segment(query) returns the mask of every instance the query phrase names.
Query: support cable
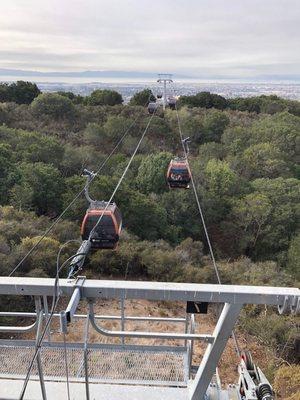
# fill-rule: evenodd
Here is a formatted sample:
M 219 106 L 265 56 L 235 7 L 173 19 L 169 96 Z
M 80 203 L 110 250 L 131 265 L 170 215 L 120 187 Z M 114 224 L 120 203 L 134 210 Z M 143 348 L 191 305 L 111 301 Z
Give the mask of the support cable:
M 53 317 L 60 298 L 59 287 L 59 274 L 64 267 L 75 257 L 79 254 L 75 254 L 68 258 L 61 266 L 57 266 L 58 273 L 56 275 L 53 290 L 53 296 L 51 309 L 47 320 L 42 333 L 36 345 L 36 349 L 29 365 L 21 392 L 18 400 L 23 400 L 25 393 L 35 361 L 41 349 L 42 344 L 51 322 Z
M 121 137 L 107 157 L 101 164 L 96 172 L 91 178 L 85 185 L 83 189 L 78 192 L 73 199 L 62 212 L 55 220 L 34 245 L 25 255 L 12 270 L 8 276 L 12 276 L 19 268 L 23 263 L 33 252 L 48 235 L 66 213 L 74 204 L 78 199 L 85 191 L 89 185 L 101 171 L 107 163 L 123 141 L 140 117 L 139 114 L 125 131 Z
M 57 272 L 54 285 L 54 291 L 52 305 L 50 313 L 39 341 L 38 342 L 34 355 L 30 363 L 23 386 L 19 399 L 19 400 L 23 400 L 25 393 L 30 377 L 34 363 L 42 345 L 42 343 L 54 314 L 56 307 L 60 298 L 59 289 L 59 274 L 62 269 L 74 258 L 80 255 L 87 255 L 84 253 L 79 254 L 77 253 L 68 258 L 60 267 L 59 264 L 59 258 L 61 251 L 64 246 L 70 242 L 74 240 L 70 240 L 63 245 L 59 251 L 57 259 Z M 115 188 L 106 207 L 106 209 L 113 199 L 124 178 L 147 132 L 151 122 L 155 114 L 154 112 L 149 120 L 135 149 L 126 167 Z M 90 234 L 94 231 L 99 224 L 103 216 L 105 208 L 102 213 Z
M 186 140 L 183 135 L 180 119 L 177 106 L 177 103 L 175 103 L 175 107 L 177 119 L 179 133 L 182 146 L 185 158 L 190 170 L 192 186 L 199 212 L 205 235 L 208 245 L 210 254 L 215 272 L 217 278 L 218 284 L 222 284 L 214 253 L 210 238 L 208 232 L 205 220 L 203 211 L 201 205 L 196 187 L 192 171 L 189 164 L 188 153 L 188 148 L 186 145 Z M 235 333 L 232 330 L 232 336 L 237 354 L 240 356 L 240 351 Z M 174 95 L 175 91 L 173 87 Z
M 91 239 L 93 234 L 100 223 L 102 219 L 105 212 L 111 203 L 114 198 L 114 197 L 127 173 L 130 166 L 139 148 L 147 132 L 151 122 L 155 114 L 155 111 L 151 116 L 145 128 L 139 141 L 138 142 L 136 147 L 125 169 L 116 186 L 110 198 L 97 221 L 90 233 L 89 236 L 88 240 L 90 240 Z

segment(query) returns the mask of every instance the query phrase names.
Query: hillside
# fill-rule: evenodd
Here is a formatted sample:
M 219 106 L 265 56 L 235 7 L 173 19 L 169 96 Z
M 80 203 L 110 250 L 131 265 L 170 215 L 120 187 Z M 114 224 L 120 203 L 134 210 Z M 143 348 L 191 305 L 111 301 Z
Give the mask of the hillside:
M 300 280 L 299 259 L 299 167 L 300 103 L 281 99 L 275 96 L 232 100 L 206 93 L 181 98 L 178 105 L 182 129 L 185 137 L 190 136 L 190 163 L 211 239 L 216 254 L 223 283 L 283 286 L 297 286 Z M 91 193 L 93 198 L 106 201 L 113 191 L 150 118 L 145 107 L 145 97 L 136 95 L 128 105 L 123 105 L 119 93 L 97 90 L 85 99 L 68 93 L 40 94 L 34 86 L 11 87 L 0 85 L 0 226 L 0 274 L 7 275 L 83 187 L 86 180 L 81 176 L 84 167 L 96 171 L 124 134 L 124 138 L 92 184 Z M 158 111 L 152 119 L 148 131 L 128 172 L 114 199 L 122 212 L 124 228 L 117 251 L 94 252 L 86 262 L 85 273 L 89 276 L 120 277 L 124 279 L 138 279 L 195 282 L 216 282 L 204 234 L 192 190 L 170 190 L 165 181 L 166 168 L 173 156 L 182 156 L 176 116 L 173 110 Z M 273 310 L 258 307 L 245 310 L 239 328 L 245 346 L 249 337 L 255 353 L 271 354 L 274 367 L 270 374 L 285 360 L 292 364 L 299 361 L 295 318 L 278 316 Z M 88 205 L 82 195 L 41 244 L 39 250 L 30 255 L 17 271 L 17 275 L 40 276 L 55 276 L 56 256 L 60 246 L 68 240 L 80 238 L 80 224 Z M 75 252 L 77 246 L 70 245 L 63 254 L 65 258 Z M 5 308 L 6 300 L 2 300 L 0 306 Z

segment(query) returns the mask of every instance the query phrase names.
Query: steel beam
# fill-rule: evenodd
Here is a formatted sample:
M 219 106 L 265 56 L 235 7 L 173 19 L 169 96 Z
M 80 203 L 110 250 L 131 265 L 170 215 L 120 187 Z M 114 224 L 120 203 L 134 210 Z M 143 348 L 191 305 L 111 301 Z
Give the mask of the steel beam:
M 191 400 L 203 400 L 209 385 L 214 374 L 219 361 L 224 349 L 233 329 L 235 323 L 239 315 L 242 306 L 239 304 L 230 304 L 226 303 L 224 306 L 213 333 L 215 339 L 213 343 L 208 345 L 201 362 L 194 380 L 191 385 Z
M 86 280 L 81 288 L 81 292 L 82 298 L 113 298 L 138 299 L 178 301 L 194 301 L 216 303 L 249 304 L 283 305 L 286 298 L 290 298 L 290 304 L 295 304 L 300 297 L 300 290 L 297 288 L 290 288 L 259 286 L 249 286 L 206 284 L 172 283 L 158 282 L 123 281 Z M 0 295 L 10 295 L 53 296 L 54 279 L 44 278 L 0 277 Z M 59 281 L 60 295 L 70 297 L 73 293 L 77 281 L 62 279 Z

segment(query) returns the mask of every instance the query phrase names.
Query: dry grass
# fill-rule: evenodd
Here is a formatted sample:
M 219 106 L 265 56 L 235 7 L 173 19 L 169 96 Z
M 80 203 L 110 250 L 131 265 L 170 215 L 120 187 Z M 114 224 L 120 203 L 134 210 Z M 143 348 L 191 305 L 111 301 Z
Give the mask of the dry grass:
M 125 307 L 125 316 L 185 317 L 185 305 L 182 303 L 140 300 L 127 300 Z M 237 367 L 239 360 L 235 350 L 233 340 L 229 339 L 228 343 L 221 359 L 219 366 L 219 370 L 222 381 L 225 384 L 232 383 L 237 381 Z M 274 358 L 273 354 L 264 347 L 255 341 L 253 337 L 238 332 L 238 339 L 241 349 L 247 349 L 252 352 L 254 360 L 263 370 L 269 367 L 270 361 L 273 362 Z M 146 322 L 126 321 L 125 329 L 131 331 L 137 331 L 142 330 L 146 331 L 167 332 L 184 332 L 184 324 L 180 324 L 163 322 Z M 95 306 L 95 313 L 103 315 L 113 315 L 120 316 L 120 303 L 115 300 L 107 300 L 98 300 Z M 212 334 L 215 324 L 215 316 L 209 311 L 209 315 L 196 315 L 196 332 Z M 81 319 L 71 323 L 67 337 L 68 342 L 83 342 L 85 326 L 85 321 Z M 127 344 L 173 345 L 177 346 L 182 344 L 182 341 L 177 340 L 147 339 L 126 339 Z M 120 343 L 119 338 L 110 338 L 99 334 L 90 327 L 89 334 L 89 342 L 93 343 L 97 342 L 102 343 Z M 193 361 L 194 365 L 199 365 L 206 346 L 200 342 L 195 342 Z M 102 321 L 98 320 L 99 324 L 105 328 L 111 330 L 120 330 L 120 321 Z M 53 341 L 62 341 L 62 336 L 59 332 L 59 325 L 58 321 L 54 321 L 51 326 L 52 338 Z M 87 312 L 87 306 L 81 302 L 78 312 L 84 314 Z M 65 304 L 61 304 L 61 310 Z

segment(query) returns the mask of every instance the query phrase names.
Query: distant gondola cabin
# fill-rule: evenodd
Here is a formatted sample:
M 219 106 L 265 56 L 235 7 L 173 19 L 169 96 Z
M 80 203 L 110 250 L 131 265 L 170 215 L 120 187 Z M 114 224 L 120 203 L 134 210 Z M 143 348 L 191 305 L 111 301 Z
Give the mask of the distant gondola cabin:
M 154 111 L 156 111 L 158 107 L 157 103 L 153 102 L 150 102 L 148 105 L 148 110 L 149 114 L 152 114 L 156 112 Z
M 107 202 L 94 202 L 89 208 L 86 213 L 81 226 L 81 230 L 82 240 L 87 240 L 92 232 L 91 239 L 92 249 L 115 249 L 117 246 L 122 227 L 122 219 L 120 211 L 117 206 L 113 203 L 107 206 Z M 96 226 L 94 233 L 92 230 Z M 98 225 L 96 223 L 100 221 Z
M 169 97 L 168 100 L 168 105 L 170 109 L 175 110 L 176 108 L 176 98 L 174 97 Z
M 189 184 L 191 180 L 191 174 L 189 166 L 186 160 L 184 159 L 174 159 L 170 161 L 170 162 L 167 173 L 167 181 L 169 185 L 170 188 L 189 188 Z

